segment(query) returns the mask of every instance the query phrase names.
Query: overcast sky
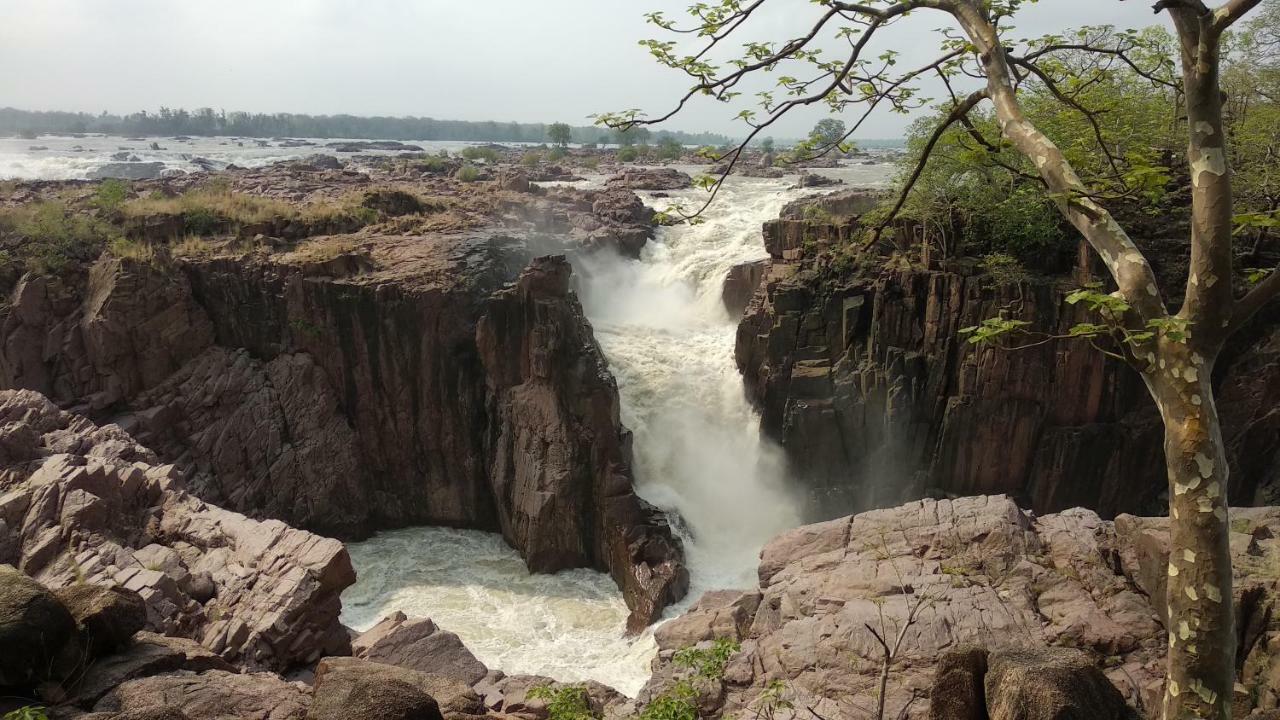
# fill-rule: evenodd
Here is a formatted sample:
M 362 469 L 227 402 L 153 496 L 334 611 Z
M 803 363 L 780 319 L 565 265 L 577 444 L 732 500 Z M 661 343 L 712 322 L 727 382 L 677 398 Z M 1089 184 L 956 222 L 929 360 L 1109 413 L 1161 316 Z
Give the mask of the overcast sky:
M 638 106 L 653 113 L 664 112 L 688 84 L 678 73 L 658 66 L 636 42 L 658 32 L 642 19 L 648 10 L 664 10 L 671 19 L 681 15 L 689 0 L 0 0 L 0 105 L 31 109 L 128 112 L 161 106 L 273 112 L 417 115 L 448 119 L 586 123 L 590 113 Z M 1019 34 L 1036 35 L 1087 23 L 1139 27 L 1157 22 L 1146 0 L 1041 0 L 1018 20 Z M 773 0 L 746 31 L 754 39 L 787 37 L 816 12 L 809 0 Z M 894 28 L 885 45 L 906 53 L 904 64 L 923 60 L 936 39 L 931 30 L 944 24 L 944 16 L 927 11 Z M 741 133 L 733 118 L 739 108 L 706 102 L 669 123 L 672 128 Z M 907 120 L 887 113 L 870 121 L 858 137 L 899 137 Z M 778 127 L 778 137 L 801 136 L 818 116 L 811 113 Z

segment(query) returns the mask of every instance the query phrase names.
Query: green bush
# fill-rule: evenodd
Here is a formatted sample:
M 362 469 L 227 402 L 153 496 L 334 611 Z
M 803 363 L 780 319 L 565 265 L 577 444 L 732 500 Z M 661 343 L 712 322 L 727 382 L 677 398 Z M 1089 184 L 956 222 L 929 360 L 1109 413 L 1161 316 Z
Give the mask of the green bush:
M 587 692 L 582 686 L 564 686 L 557 689 L 546 685 L 533 687 L 527 695 L 531 698 L 546 701 L 549 720 L 598 720 L 597 715 L 591 709 Z
M 520 162 L 523 167 L 530 168 L 535 167 L 542 162 L 543 156 L 541 152 L 535 151 L 527 151 L 522 157 Z
M 560 160 L 567 156 L 568 152 L 563 146 L 555 146 L 547 153 L 547 160 L 551 162 L 555 162 Z
M 4 714 L 3 720 L 49 720 L 45 707 L 36 705 L 22 707 L 8 712 Z
M 468 183 L 477 181 L 480 177 L 480 171 L 476 166 L 466 162 L 457 172 L 455 176 L 459 181 Z
M 1011 255 L 1000 253 L 989 253 L 982 256 L 979 266 L 995 280 L 1000 283 L 1013 283 L 1025 281 L 1029 276 L 1027 271 L 1020 261 Z
M 672 659 L 676 666 L 692 669 L 698 676 L 712 680 L 718 680 L 722 678 L 729 660 L 741 647 L 738 642 L 725 638 L 718 638 L 709 649 L 700 649 L 696 647 L 688 647 L 677 651 Z
M 638 158 L 639 154 L 638 150 L 633 146 L 625 146 L 618 149 L 616 153 L 616 159 L 620 162 L 633 162 Z
M 697 693 L 692 684 L 685 680 L 675 684 L 671 690 L 652 699 L 644 708 L 639 715 L 640 720 L 698 720 Z
M 107 179 L 100 184 L 92 201 L 92 205 L 105 212 L 114 212 L 119 210 L 125 202 L 128 192 L 128 186 L 124 181 L 117 179 Z

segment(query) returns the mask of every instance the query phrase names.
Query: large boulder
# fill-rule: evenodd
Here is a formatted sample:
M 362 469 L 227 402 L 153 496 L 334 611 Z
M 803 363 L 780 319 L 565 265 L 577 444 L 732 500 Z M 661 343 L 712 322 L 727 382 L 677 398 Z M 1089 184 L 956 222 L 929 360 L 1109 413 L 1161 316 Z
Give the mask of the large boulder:
M 287 681 L 272 673 L 251 673 L 235 674 L 217 669 L 199 673 L 179 672 L 130 680 L 113 689 L 94 706 L 93 711 L 123 713 L 158 712 L 166 708 L 178 710 L 192 720 L 240 720 L 244 718 L 257 718 L 263 720 L 304 720 L 311 700 L 309 693 L 304 685 Z
M 27 688 L 51 679 L 58 680 L 73 668 L 75 657 L 76 622 L 72 615 L 49 589 L 10 566 L 0 564 L 0 649 L 0 687 Z
M 1120 693 L 1085 652 L 1068 648 L 1034 648 L 993 651 L 988 658 L 988 670 L 984 680 L 987 714 L 991 720 L 1128 720 L 1137 716 Z
M 456 634 L 443 630 L 429 619 L 410 619 L 402 612 L 394 612 L 352 641 L 352 652 L 355 657 L 453 679 L 471 686 L 487 675 L 488 669 L 465 646 Z
M 985 648 L 969 646 L 948 652 L 939 658 L 930 695 L 929 720 L 982 720 L 986 717 L 985 680 L 988 663 L 988 652 Z
M 126 646 L 134 634 L 145 627 L 147 619 L 146 604 L 138 593 L 124 588 L 82 584 L 77 584 L 56 591 L 55 596 L 70 612 L 76 621 L 90 656 L 97 657 L 108 654 Z
M 410 669 L 349 657 L 329 657 L 321 660 L 315 671 L 315 706 L 312 717 L 316 720 L 328 720 L 343 717 L 342 710 L 378 685 L 404 684 L 416 689 L 434 700 L 445 717 L 480 714 L 484 712 L 480 697 L 467 685 L 446 677 L 418 672 Z M 401 690 L 396 691 L 403 701 L 408 701 L 409 697 Z M 366 708 L 374 707 L 367 703 Z
M 308 715 L 308 720 L 443 720 L 437 701 L 419 687 L 403 680 L 374 677 L 370 678 L 358 678 L 339 690 L 332 681 L 318 688 Z
M 692 178 L 687 174 L 673 168 L 628 168 L 618 175 L 609 178 L 606 182 L 606 186 L 612 188 L 621 188 L 635 190 L 671 190 L 688 188 L 692 186 Z
M 141 631 L 135 637 L 133 643 L 121 651 L 95 660 L 66 688 L 69 702 L 85 709 L 93 707 L 102 697 L 115 688 L 131 680 L 178 671 L 201 672 L 216 670 L 235 673 L 236 668 L 198 643 L 184 638 L 170 637 Z

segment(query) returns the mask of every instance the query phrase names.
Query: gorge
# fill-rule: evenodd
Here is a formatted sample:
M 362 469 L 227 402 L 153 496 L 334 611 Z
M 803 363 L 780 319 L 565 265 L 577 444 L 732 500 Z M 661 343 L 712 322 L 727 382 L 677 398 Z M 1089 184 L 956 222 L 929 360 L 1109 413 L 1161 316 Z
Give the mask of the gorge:
M 27 272 L 11 279 L 0 354 L 5 393 L 0 559 L 51 587 L 117 582 L 145 598 L 148 629 L 199 643 L 177 660 L 69 700 L 79 710 L 128 711 L 186 672 L 224 693 L 222 674 L 242 670 L 305 710 L 350 654 L 369 653 L 396 609 L 456 634 L 474 672 L 435 696 L 446 716 L 547 712 L 526 694 L 536 683 L 597 681 L 647 703 L 681 678 L 676 652 L 730 638 L 742 646 L 703 698 L 710 714 L 745 711 L 776 681 L 823 717 L 854 717 L 844 700 L 872 693 L 876 651 L 860 633 L 878 599 L 898 613 L 918 586 L 938 596 L 890 705 L 921 718 L 933 668 L 949 650 L 1014 627 L 1033 645 L 1085 647 L 1105 658 L 1104 672 L 1131 706 L 1149 708 L 1159 690 L 1161 523 L 1123 514 L 1149 512 L 1160 492 L 1143 397 L 1122 367 L 1066 343 L 1017 356 L 967 347 L 956 330 L 1017 299 L 1033 317 L 1066 317 L 1063 277 L 1003 282 L 968 264 L 832 273 L 833 241 L 848 235 L 891 167 L 855 164 L 818 172 L 856 186 L 807 206 L 794 179 L 731 178 L 704 223 L 652 229 L 650 210 L 699 195 L 696 189 L 627 190 L 597 174 L 539 184 L 508 158 L 475 185 L 415 155 L 331 162 L 322 158 L 136 183 L 118 221 L 128 241 L 99 248 L 56 278 Z M 1273 318 L 1264 315 L 1220 369 L 1237 495 L 1264 505 L 1275 489 L 1277 355 Z M 1249 625 L 1240 651 L 1250 710 L 1276 707 L 1274 542 L 1272 510 L 1242 511 L 1240 608 Z M 19 183 L 6 203 L 60 202 L 92 216 L 97 184 Z M 243 576 L 268 578 L 287 608 L 274 608 L 243 588 Z M 634 714 L 635 702 L 588 685 L 603 712 Z M 304 692 L 273 685 L 276 674 L 323 669 Z M 208 201 L 216 216 L 208 235 L 192 241 L 193 207 Z M 1062 392 L 1046 403 L 1028 398 L 1031 383 L 1055 377 Z M 256 209 L 251 222 L 228 211 L 230 197 Z

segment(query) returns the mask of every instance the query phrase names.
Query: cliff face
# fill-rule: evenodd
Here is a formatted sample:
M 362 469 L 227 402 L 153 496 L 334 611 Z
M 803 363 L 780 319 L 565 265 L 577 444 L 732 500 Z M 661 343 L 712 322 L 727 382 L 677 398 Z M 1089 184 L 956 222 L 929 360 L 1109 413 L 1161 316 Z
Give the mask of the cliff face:
M 1078 282 L 998 282 L 969 268 L 841 270 L 817 262 L 830 241 L 845 240 L 850 226 L 794 219 L 767 222 L 763 233 L 771 260 L 739 327 L 735 354 L 749 395 L 761 411 L 764 431 L 782 443 L 799 478 L 814 489 L 815 512 L 825 515 L 887 505 L 931 494 L 965 495 L 1006 492 L 1040 513 L 1083 505 L 1107 516 L 1152 509 L 1166 486 L 1159 418 L 1136 373 L 1080 340 L 1049 340 L 1015 351 L 973 346 L 957 331 L 998 315 L 1031 321 L 1033 331 L 1059 336 L 1086 319 L 1082 309 L 1066 304 L 1064 296 Z M 1227 443 L 1232 452 L 1232 497 L 1241 504 L 1264 500 L 1275 482 L 1280 419 L 1268 399 L 1280 382 L 1280 331 L 1265 323 L 1233 346 L 1216 367 Z
M 544 238 L 518 239 L 499 227 L 418 236 L 368 235 L 311 241 L 287 250 L 148 262 L 101 257 L 79 288 L 52 287 L 36 277 L 23 278 L 2 314 L 0 378 L 7 387 L 36 390 L 99 421 L 115 422 L 182 472 L 195 495 L 228 509 L 343 538 L 359 538 L 377 530 L 418 523 L 500 531 L 537 572 L 588 566 L 612 573 L 633 611 L 633 630 L 650 622 L 688 585 L 681 547 L 663 516 L 632 493 L 629 436 L 619 422 L 617 389 L 569 285 L 564 259 L 539 261 L 519 276 Z

